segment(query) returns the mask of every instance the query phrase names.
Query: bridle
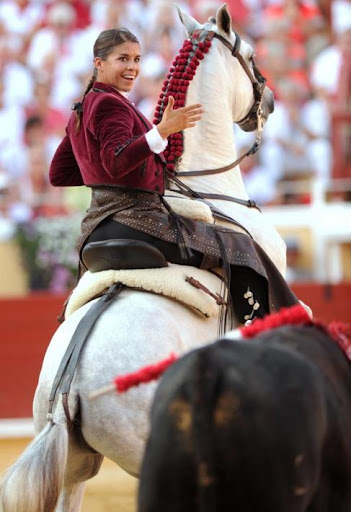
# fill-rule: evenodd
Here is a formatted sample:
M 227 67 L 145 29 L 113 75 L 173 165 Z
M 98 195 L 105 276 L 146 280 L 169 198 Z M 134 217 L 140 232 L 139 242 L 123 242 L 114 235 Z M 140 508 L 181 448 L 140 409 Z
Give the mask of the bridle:
M 233 57 L 237 58 L 252 84 L 254 96 L 254 102 L 249 112 L 244 118 L 236 123 L 242 127 L 253 121 L 257 121 L 257 132 L 255 141 L 248 151 L 247 151 L 232 163 L 221 168 L 204 170 L 177 172 L 169 178 L 182 190 L 176 191 L 185 195 L 205 199 L 218 199 L 230 201 L 245 205 L 245 206 L 258 208 L 254 200 L 246 200 L 218 194 L 197 193 L 188 187 L 177 178 L 181 176 L 199 176 L 219 174 L 227 171 L 237 166 L 246 157 L 255 153 L 259 148 L 261 142 L 263 127 L 263 120 L 262 101 L 264 90 L 266 86 L 266 80 L 255 65 L 253 61 L 253 74 L 240 53 L 241 39 L 238 33 L 234 32 L 236 36 L 234 46 L 223 37 L 212 30 L 208 30 L 204 28 L 195 31 L 192 35 L 192 40 L 199 42 L 210 41 L 214 38 L 218 39 L 223 44 L 229 49 Z

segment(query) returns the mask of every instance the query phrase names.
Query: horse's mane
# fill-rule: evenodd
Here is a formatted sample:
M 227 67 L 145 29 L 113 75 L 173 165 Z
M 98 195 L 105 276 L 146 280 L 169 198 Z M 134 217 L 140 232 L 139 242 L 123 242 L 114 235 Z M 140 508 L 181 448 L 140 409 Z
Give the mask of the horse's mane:
M 194 34 L 191 39 L 185 39 L 183 45 L 170 68 L 166 79 L 163 84 L 162 90 L 160 94 L 155 113 L 154 124 L 159 124 L 165 109 L 168 103 L 169 96 L 173 96 L 175 100 L 174 108 L 176 109 L 185 106 L 186 96 L 189 85 L 194 76 L 201 61 L 208 52 L 212 42 L 208 40 L 201 42 L 197 41 L 197 34 Z M 177 167 L 183 152 L 183 132 L 179 132 L 171 135 L 168 139 L 168 146 L 164 153 L 167 163 L 167 171 L 174 172 Z

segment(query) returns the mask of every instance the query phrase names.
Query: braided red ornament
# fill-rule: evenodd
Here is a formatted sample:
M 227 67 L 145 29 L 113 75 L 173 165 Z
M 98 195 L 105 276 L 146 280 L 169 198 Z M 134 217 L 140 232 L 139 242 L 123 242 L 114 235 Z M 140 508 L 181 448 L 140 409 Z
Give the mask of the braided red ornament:
M 160 123 L 164 110 L 168 103 L 169 96 L 173 96 L 175 101 L 174 106 L 175 109 L 183 107 L 186 101 L 186 96 L 189 85 L 195 75 L 198 66 L 211 46 L 211 41 L 198 42 L 196 36 L 191 40 L 185 40 L 182 47 L 174 60 L 167 76 L 167 80 L 163 83 L 162 90 L 158 100 L 153 123 L 156 125 Z M 173 173 L 178 166 L 184 149 L 183 144 L 183 133 L 180 132 L 172 135 L 168 138 L 169 143 L 164 155 L 167 162 L 167 170 Z

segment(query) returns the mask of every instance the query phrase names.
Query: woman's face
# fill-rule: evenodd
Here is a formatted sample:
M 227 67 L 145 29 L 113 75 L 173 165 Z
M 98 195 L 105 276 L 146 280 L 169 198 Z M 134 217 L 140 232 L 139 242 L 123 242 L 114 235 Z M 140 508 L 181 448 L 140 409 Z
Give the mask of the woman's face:
M 94 60 L 95 66 L 98 71 L 97 77 L 97 81 L 113 86 L 120 91 L 127 92 L 131 90 L 140 71 L 140 61 L 141 57 L 140 52 L 140 47 L 138 43 L 128 41 L 115 47 L 105 61 L 97 57 Z

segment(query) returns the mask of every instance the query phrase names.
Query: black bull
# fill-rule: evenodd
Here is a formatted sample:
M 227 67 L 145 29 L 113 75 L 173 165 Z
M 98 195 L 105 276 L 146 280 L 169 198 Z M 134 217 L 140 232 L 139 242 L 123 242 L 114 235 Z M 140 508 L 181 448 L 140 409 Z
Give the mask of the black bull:
M 139 512 L 206 512 L 351 512 L 351 365 L 344 353 L 325 331 L 313 326 L 284 326 L 262 334 L 249 341 L 220 340 L 213 344 L 193 351 L 178 360 L 163 376 L 155 396 L 151 417 L 151 430 L 142 467 L 138 501 Z

